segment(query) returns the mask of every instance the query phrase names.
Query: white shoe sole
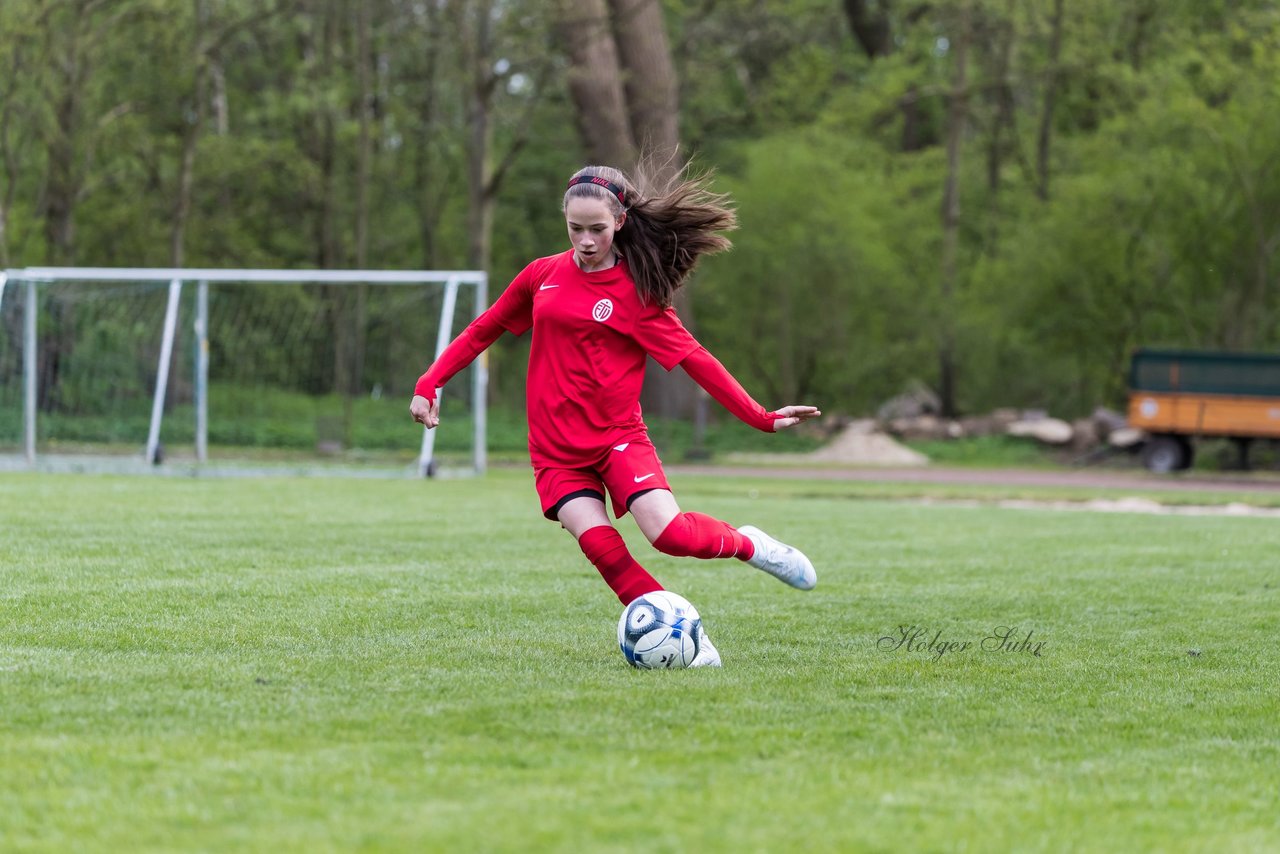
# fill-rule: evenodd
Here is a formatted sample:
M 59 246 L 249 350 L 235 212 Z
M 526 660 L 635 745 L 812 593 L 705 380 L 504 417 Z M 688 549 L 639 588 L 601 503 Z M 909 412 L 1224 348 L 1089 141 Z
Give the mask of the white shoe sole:
M 746 562 L 799 590 L 811 590 L 816 586 L 817 580 L 816 572 L 810 560 L 801 552 L 793 547 L 779 541 L 754 526 L 744 525 L 737 530 L 749 538 L 755 547 L 755 554 Z M 770 552 L 782 551 L 790 558 L 791 566 L 784 566 L 770 560 Z

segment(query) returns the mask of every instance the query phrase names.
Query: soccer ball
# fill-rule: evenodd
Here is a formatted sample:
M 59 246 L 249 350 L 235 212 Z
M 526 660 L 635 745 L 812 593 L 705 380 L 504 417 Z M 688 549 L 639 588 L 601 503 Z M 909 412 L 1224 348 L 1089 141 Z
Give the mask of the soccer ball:
M 676 669 L 689 667 L 698 654 L 700 643 L 700 614 L 689 601 L 671 591 L 654 591 L 636 598 L 625 608 L 618 625 L 618 639 L 621 650 L 628 662 L 635 667 L 645 669 Z

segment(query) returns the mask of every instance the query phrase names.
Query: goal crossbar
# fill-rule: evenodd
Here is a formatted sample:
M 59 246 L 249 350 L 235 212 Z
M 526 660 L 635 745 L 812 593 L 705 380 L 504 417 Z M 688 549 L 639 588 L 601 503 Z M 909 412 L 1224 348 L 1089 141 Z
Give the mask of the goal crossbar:
M 297 270 L 265 269 L 30 267 L 0 271 L 0 308 L 6 292 L 24 284 L 26 297 L 23 323 L 24 453 L 29 467 L 36 465 L 37 335 L 37 289 L 41 284 L 88 282 L 168 282 L 169 288 L 145 460 L 153 465 L 159 461 L 159 438 L 174 339 L 177 331 L 180 293 L 187 282 L 197 286 L 196 311 L 193 326 L 199 355 L 195 362 L 196 427 L 195 444 L 197 465 L 207 463 L 208 411 L 208 292 L 210 284 L 254 284 L 409 285 L 438 284 L 445 288 L 434 353 L 438 357 L 451 338 L 459 287 L 473 287 L 472 318 L 487 308 L 487 275 L 482 271 Z M 476 361 L 471 386 L 473 417 L 472 468 L 482 474 L 486 467 L 486 408 L 487 371 L 484 358 Z M 434 430 L 424 430 L 416 467 L 420 477 L 434 474 Z
M 457 282 L 461 284 L 482 285 L 488 281 L 483 271 L 431 271 L 228 269 L 176 268 L 103 268 L 29 267 L 6 271 L 11 279 L 39 283 L 67 281 L 165 282 L 175 280 L 217 283 L 292 284 L 304 283 L 359 284 L 413 284 Z

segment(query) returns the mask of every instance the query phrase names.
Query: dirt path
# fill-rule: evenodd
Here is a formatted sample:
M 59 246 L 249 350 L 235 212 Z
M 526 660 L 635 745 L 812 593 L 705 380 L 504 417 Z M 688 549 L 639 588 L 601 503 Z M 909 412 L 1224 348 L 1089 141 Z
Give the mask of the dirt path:
M 1143 472 L 1120 472 L 1093 470 L 981 469 L 930 466 L 906 468 L 799 467 L 772 467 L 689 465 L 673 465 L 665 467 L 671 474 L 698 474 L 803 480 L 843 480 L 873 482 L 1061 487 L 1076 487 L 1093 489 L 1222 492 L 1267 492 L 1280 494 L 1280 478 L 1273 473 L 1236 474 L 1222 473 L 1192 473 L 1168 476 L 1149 475 Z

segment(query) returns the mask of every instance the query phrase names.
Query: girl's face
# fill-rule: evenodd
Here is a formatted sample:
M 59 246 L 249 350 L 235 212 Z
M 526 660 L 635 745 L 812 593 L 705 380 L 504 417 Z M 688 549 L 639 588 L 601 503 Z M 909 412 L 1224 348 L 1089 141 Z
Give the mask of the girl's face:
M 571 243 L 575 251 L 575 260 L 582 271 L 589 272 L 608 268 L 614 263 L 612 250 L 615 233 L 625 222 L 625 213 L 615 217 L 610 206 L 605 200 L 588 197 L 573 197 L 567 203 L 565 209 L 566 222 Z

